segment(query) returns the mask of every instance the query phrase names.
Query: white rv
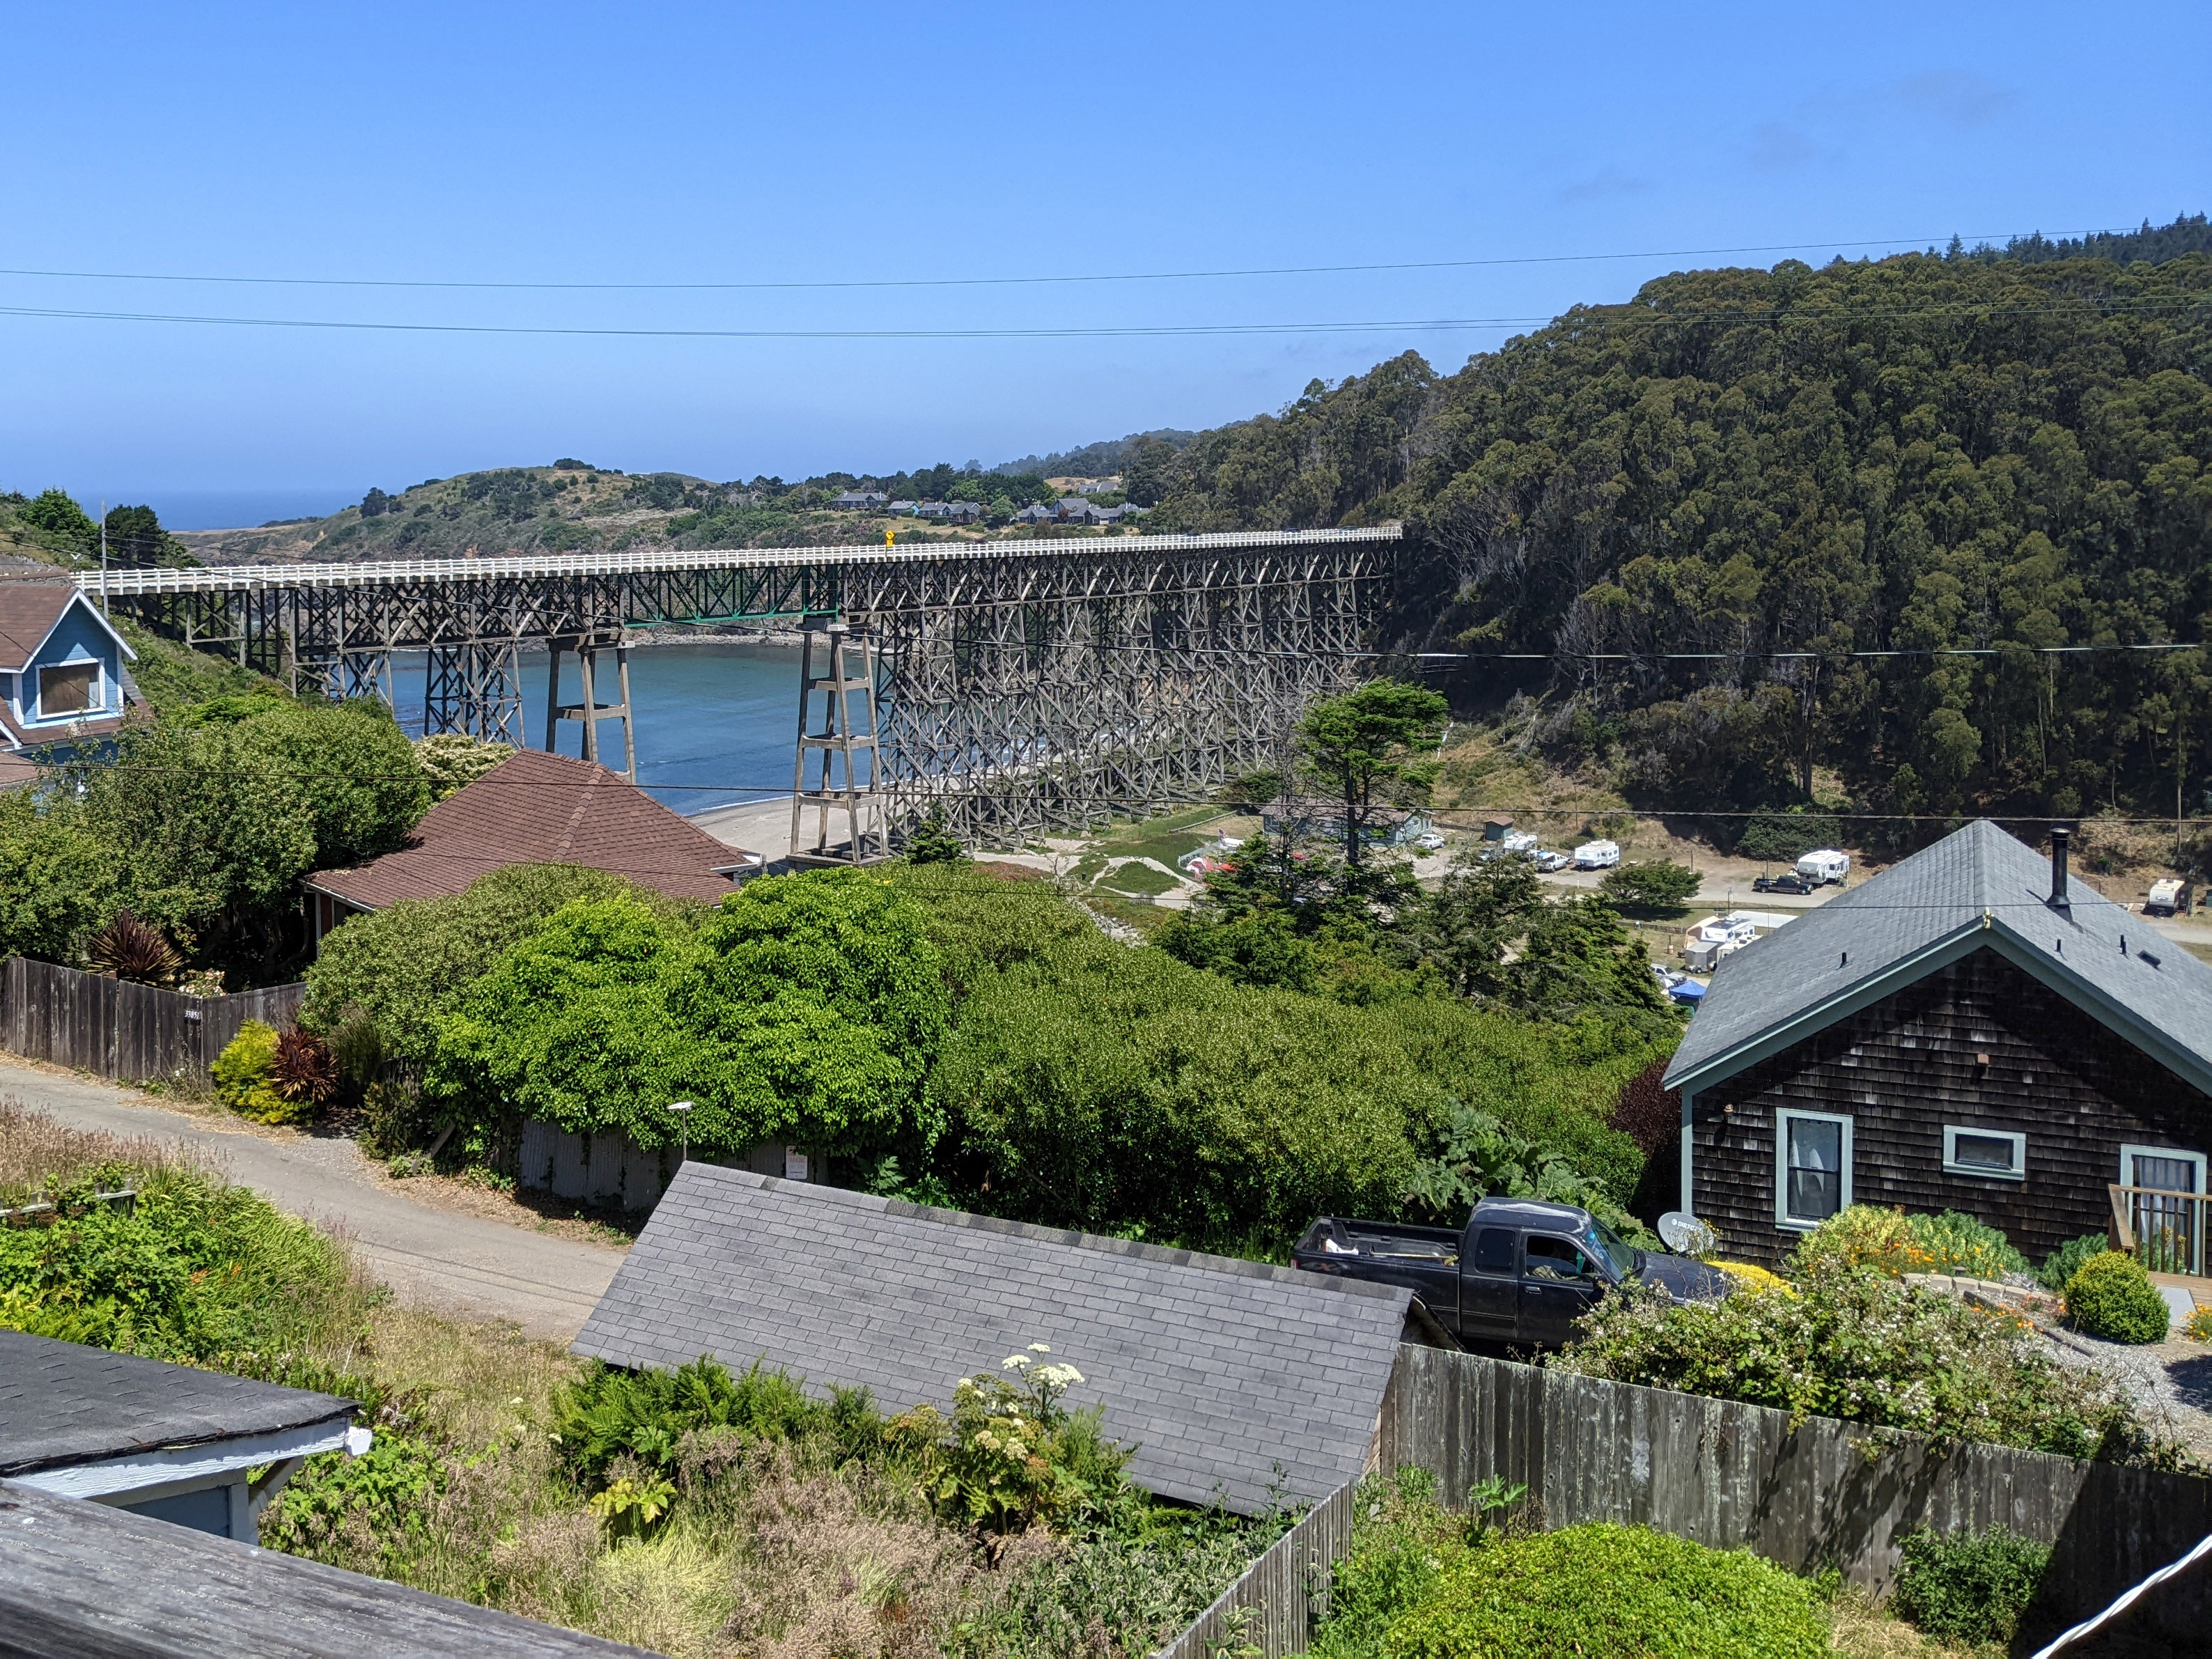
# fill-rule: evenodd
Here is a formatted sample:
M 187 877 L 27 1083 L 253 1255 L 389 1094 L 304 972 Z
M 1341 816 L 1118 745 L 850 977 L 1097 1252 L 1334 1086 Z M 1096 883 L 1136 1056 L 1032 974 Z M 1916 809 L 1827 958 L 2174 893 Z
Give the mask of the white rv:
M 1609 840 L 1598 840 L 1576 847 L 1573 857 L 1573 866 L 1579 870 L 1592 870 L 1615 867 L 1620 863 L 1621 852 L 1618 843 Z
M 1832 849 L 1822 849 L 1807 853 L 1797 860 L 1796 871 L 1800 878 L 1821 884 L 1844 884 L 1850 872 L 1850 859 L 1844 853 Z

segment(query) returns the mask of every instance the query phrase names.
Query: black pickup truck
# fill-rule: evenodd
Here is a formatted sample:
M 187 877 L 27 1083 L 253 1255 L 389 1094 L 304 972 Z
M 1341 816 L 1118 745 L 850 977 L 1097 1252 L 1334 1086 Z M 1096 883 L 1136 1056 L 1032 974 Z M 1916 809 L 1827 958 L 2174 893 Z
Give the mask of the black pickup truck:
M 1463 1231 L 1325 1218 L 1310 1226 L 1291 1254 L 1296 1268 L 1408 1287 L 1443 1330 L 1462 1341 L 1554 1347 L 1570 1340 L 1574 1322 L 1607 1291 L 1632 1280 L 1662 1288 L 1679 1301 L 1717 1300 L 1731 1288 L 1729 1276 L 1695 1259 L 1633 1249 L 1582 1208 L 1537 1200 L 1487 1197 L 1476 1205 Z

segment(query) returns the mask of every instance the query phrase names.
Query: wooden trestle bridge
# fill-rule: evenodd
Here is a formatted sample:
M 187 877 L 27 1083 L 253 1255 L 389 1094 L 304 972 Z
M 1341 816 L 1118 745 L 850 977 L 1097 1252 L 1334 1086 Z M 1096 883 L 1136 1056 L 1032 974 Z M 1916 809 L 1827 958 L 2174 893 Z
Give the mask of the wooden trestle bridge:
M 554 652 L 544 747 L 564 719 L 581 723 L 585 753 L 598 759 L 599 722 L 619 719 L 633 775 L 624 637 L 629 630 L 683 623 L 777 623 L 826 637 L 828 678 L 803 670 L 800 756 L 842 754 L 846 778 L 801 782 L 808 799 L 871 793 L 875 832 L 864 837 L 856 811 L 846 857 L 937 811 L 963 839 L 998 842 L 1210 793 L 1238 773 L 1279 763 L 1285 738 L 1306 703 L 1360 679 L 1368 629 L 1398 526 L 1360 529 L 1025 540 L 951 544 L 688 551 L 124 570 L 81 576 L 84 588 L 159 632 L 331 696 L 393 696 L 395 653 L 426 653 L 424 729 L 525 743 L 520 658 L 526 647 Z M 561 653 L 579 656 L 582 701 L 562 702 Z M 830 690 L 826 723 L 811 692 Z M 618 686 L 597 665 L 611 653 Z

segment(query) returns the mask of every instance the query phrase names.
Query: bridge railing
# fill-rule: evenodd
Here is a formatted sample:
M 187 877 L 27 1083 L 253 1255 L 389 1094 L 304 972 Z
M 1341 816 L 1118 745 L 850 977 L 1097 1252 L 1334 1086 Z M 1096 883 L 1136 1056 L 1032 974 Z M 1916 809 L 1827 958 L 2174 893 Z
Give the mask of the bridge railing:
M 86 592 L 115 597 L 296 587 L 362 586 L 451 580 L 467 580 L 653 574 L 696 569 L 794 568 L 830 563 L 880 565 L 941 563 L 994 557 L 1109 556 L 1117 558 L 1212 549 L 1247 549 L 1398 540 L 1403 529 L 1395 523 L 1357 528 L 1095 538 L 1074 537 L 904 546 L 854 544 L 788 549 L 743 549 L 223 566 L 183 569 L 142 568 L 79 573 L 77 581 Z

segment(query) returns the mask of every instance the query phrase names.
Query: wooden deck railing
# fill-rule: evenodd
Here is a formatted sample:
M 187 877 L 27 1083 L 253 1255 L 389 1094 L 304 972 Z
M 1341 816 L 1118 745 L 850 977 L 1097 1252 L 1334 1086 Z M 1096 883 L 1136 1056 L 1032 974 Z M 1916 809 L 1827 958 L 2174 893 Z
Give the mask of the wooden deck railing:
M 2114 1184 L 2108 1186 L 2112 1212 L 2111 1235 L 2115 1248 L 2133 1254 L 2148 1271 L 2197 1277 L 2205 1274 L 2209 1206 L 2212 1206 L 2212 1195 Z

